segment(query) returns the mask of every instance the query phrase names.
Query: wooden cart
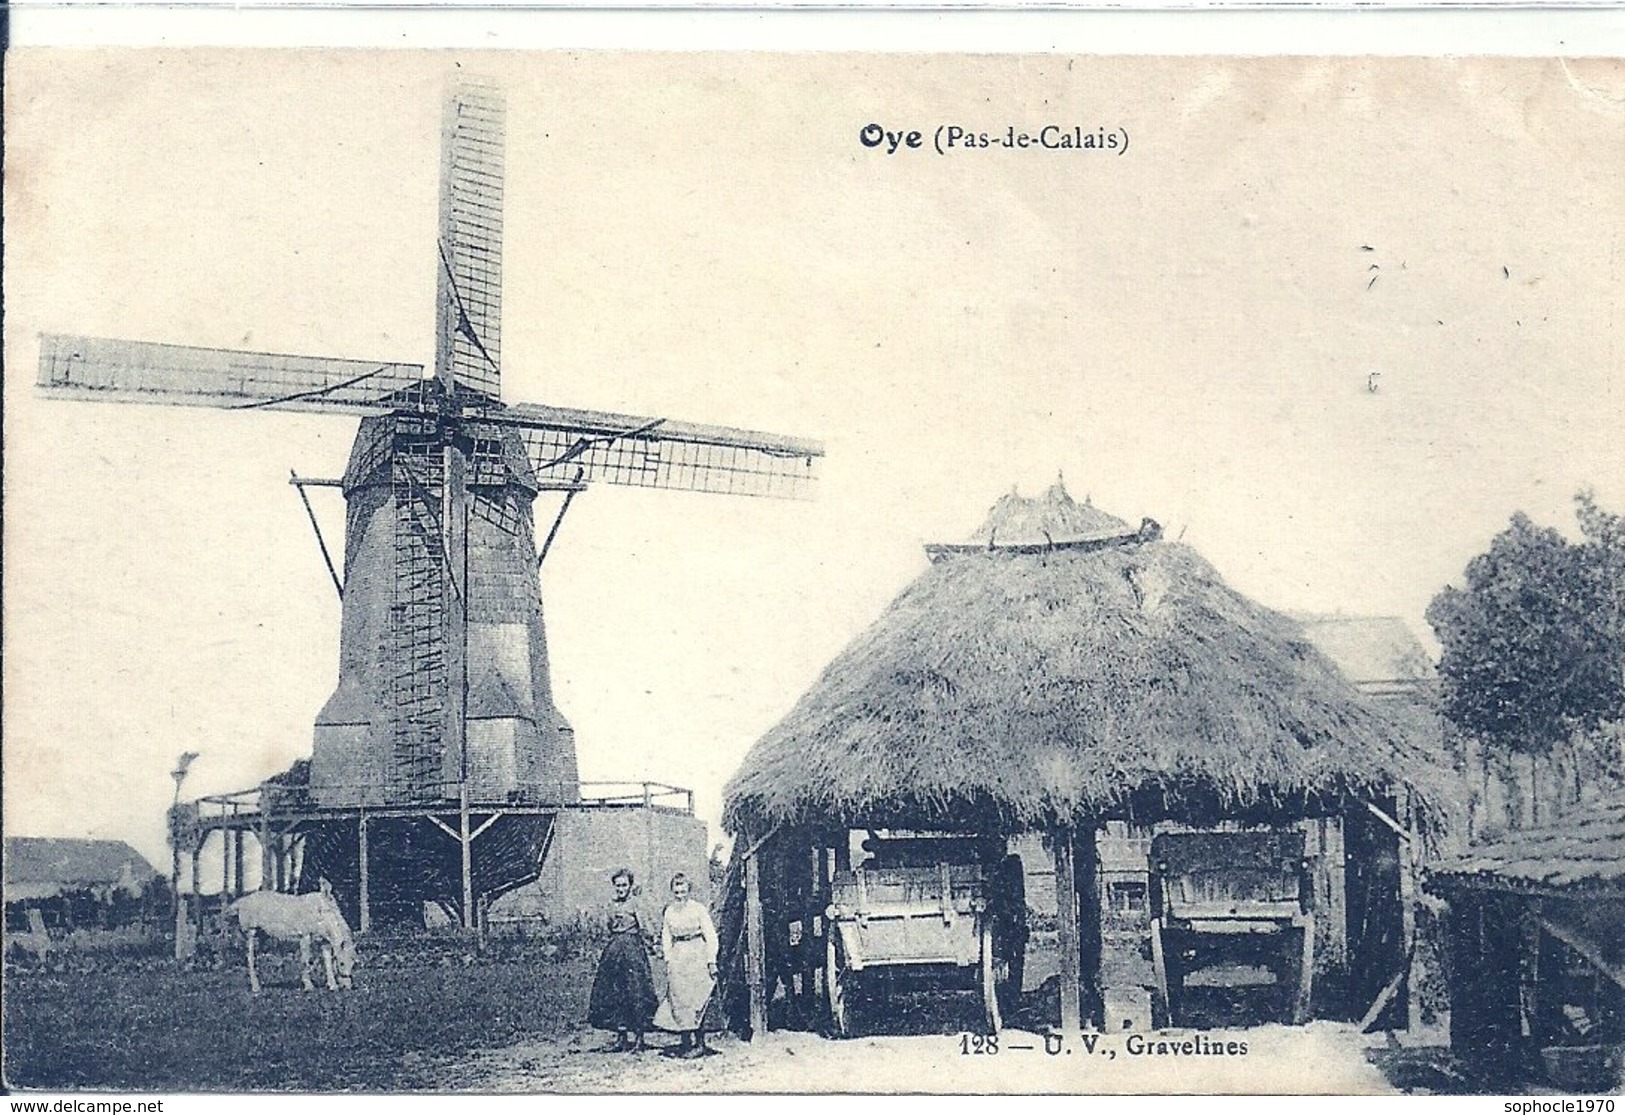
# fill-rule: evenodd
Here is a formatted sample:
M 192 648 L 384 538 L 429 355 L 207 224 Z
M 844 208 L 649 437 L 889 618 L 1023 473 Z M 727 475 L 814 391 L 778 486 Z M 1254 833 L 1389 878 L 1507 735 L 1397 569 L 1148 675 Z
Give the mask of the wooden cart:
M 1300 1024 L 1307 1021 L 1312 981 L 1314 926 L 1309 902 L 1312 892 L 1302 833 L 1294 831 L 1161 833 L 1153 838 L 1150 853 L 1152 897 L 1151 948 L 1156 980 L 1152 1008 L 1154 1027 L 1186 1025 L 1185 993 L 1199 975 L 1224 976 L 1223 986 L 1238 990 L 1274 990 L 1277 994 L 1279 1020 Z
M 1025 905 L 1019 856 L 1007 856 L 985 866 L 973 841 L 924 841 L 909 840 L 915 859 L 924 844 L 938 861 L 929 865 L 887 865 L 883 855 L 874 863 L 835 874 L 827 912 L 825 981 L 832 1028 L 838 1037 L 853 1034 L 852 996 L 878 970 L 941 991 L 974 991 L 980 995 L 984 1027 L 992 1034 L 1000 1030 L 1004 1012 L 1013 1010 L 1020 997 L 1026 939 Z

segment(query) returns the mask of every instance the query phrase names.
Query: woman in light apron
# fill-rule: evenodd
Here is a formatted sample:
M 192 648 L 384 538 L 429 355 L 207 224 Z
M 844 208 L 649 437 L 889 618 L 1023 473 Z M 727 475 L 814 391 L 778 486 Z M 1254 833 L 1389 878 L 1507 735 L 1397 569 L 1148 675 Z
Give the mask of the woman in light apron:
M 672 902 L 665 908 L 662 927 L 662 947 L 667 970 L 668 989 L 655 1017 L 655 1026 L 682 1034 L 681 1047 L 667 1051 L 670 1055 L 693 1059 L 713 1053 L 704 1042 L 704 1012 L 717 980 L 717 932 L 705 906 L 689 897 L 692 884 L 684 873 L 677 873 L 671 881 Z

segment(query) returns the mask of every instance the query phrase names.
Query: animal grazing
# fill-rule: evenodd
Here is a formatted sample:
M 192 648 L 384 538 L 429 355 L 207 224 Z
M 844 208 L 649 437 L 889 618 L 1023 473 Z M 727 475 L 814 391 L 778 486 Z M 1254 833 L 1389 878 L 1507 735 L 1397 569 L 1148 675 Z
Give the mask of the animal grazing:
M 299 945 L 301 982 L 305 990 L 314 990 L 310 972 L 312 938 L 318 939 L 329 991 L 351 987 L 356 956 L 351 932 L 324 878 L 322 889 L 316 892 L 294 895 L 271 891 L 258 891 L 244 896 L 230 907 L 247 939 L 247 961 L 251 992 L 258 994 L 261 989 L 256 967 L 256 943 L 259 933 L 280 941 L 297 941 Z

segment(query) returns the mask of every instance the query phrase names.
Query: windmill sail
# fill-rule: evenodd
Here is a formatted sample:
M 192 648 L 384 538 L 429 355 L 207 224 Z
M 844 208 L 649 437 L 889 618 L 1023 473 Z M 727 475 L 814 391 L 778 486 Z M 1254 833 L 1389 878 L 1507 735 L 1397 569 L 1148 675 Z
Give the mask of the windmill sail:
M 424 374 L 422 365 L 227 350 L 114 339 L 45 335 L 41 337 L 38 385 L 48 395 L 103 401 L 352 414 L 380 414 L 416 405 Z
M 814 494 L 816 461 L 825 454 L 821 442 L 747 430 L 521 403 L 486 417 L 488 421 L 516 426 L 525 444 L 538 481 L 601 481 L 622 485 L 789 499 L 808 499 Z
M 437 329 L 436 374 L 449 389 L 473 390 L 495 398 L 500 395 L 502 243 L 505 109 L 501 94 L 494 89 L 462 85 L 447 96 L 444 123 L 437 271 Z

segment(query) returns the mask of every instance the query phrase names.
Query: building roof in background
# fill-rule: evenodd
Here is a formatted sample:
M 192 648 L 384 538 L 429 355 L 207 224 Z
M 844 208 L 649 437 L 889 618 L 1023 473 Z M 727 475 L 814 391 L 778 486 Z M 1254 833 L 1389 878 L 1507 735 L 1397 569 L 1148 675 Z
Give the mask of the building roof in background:
M 1291 617 L 1302 625 L 1307 638 L 1339 668 L 1361 691 L 1373 696 L 1422 693 L 1436 681 L 1436 668 L 1430 656 L 1405 621 L 1394 616 L 1357 616 L 1337 614 L 1290 613 Z
M 1625 895 L 1625 796 L 1617 796 L 1591 805 L 1577 807 L 1550 824 L 1513 832 L 1435 865 L 1429 872 L 1429 889 L 1447 891 L 1457 889 L 1520 891 L 1606 891 Z
M 16 900 L 98 885 L 109 885 L 128 880 L 143 886 L 158 873 L 143 856 L 124 841 L 29 837 L 7 837 L 4 841 L 4 888 L 7 901 Z

